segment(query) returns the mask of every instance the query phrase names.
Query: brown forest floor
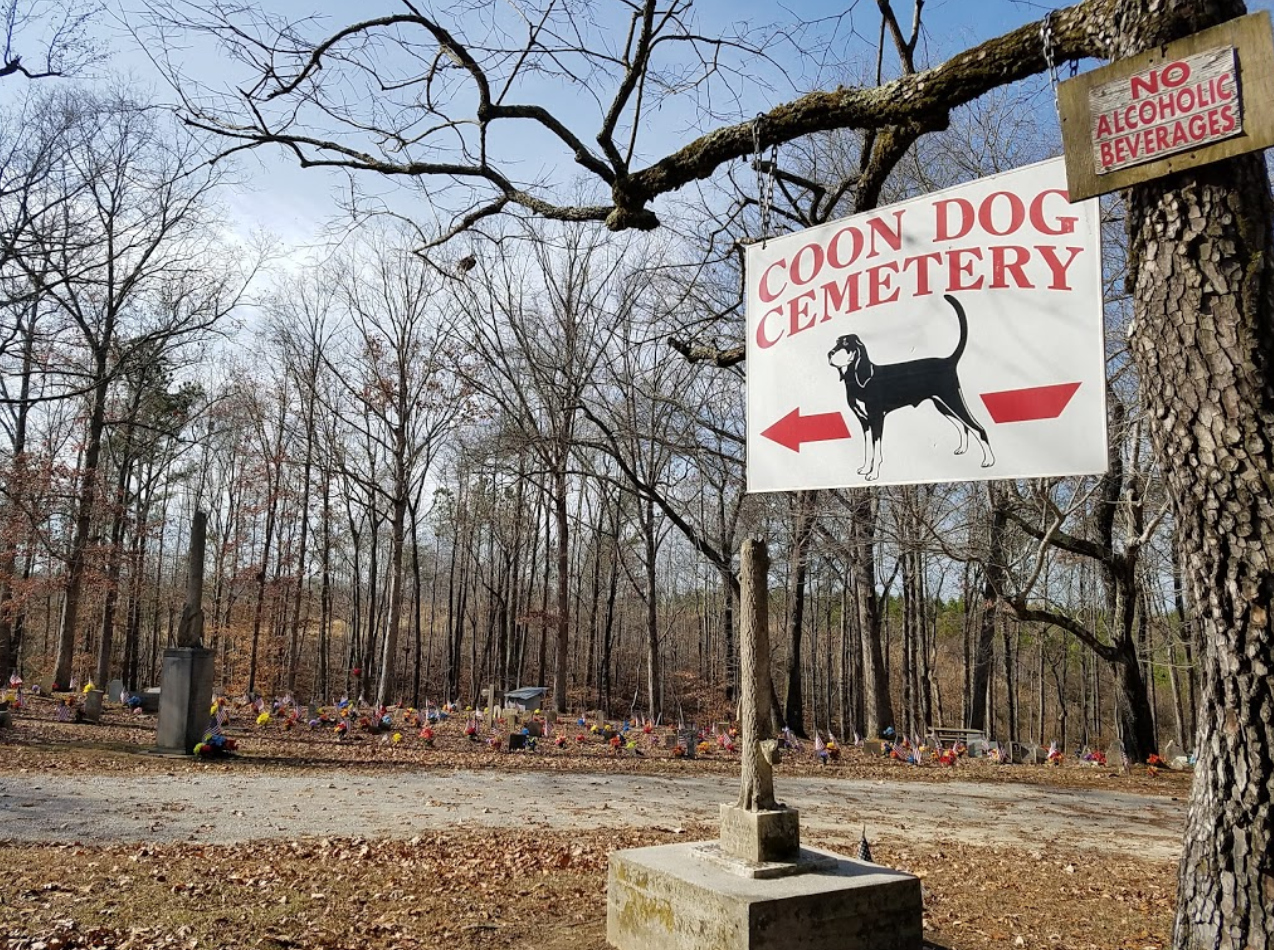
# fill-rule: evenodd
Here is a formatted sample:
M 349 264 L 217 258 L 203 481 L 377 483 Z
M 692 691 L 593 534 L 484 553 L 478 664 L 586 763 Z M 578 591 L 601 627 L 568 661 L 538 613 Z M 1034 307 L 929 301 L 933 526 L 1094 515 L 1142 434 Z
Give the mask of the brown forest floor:
M 603 950 L 606 859 L 610 850 L 714 835 L 712 827 L 689 827 L 678 830 L 515 831 L 479 827 L 428 834 L 407 841 L 309 838 L 219 846 L 190 844 L 87 846 L 5 844 L 0 833 L 0 946 L 7 950 L 53 950 L 96 947 L 449 948 L 529 947 L 539 950 Z M 1175 864 L 1135 858 L 1135 839 L 1126 856 L 1052 846 L 1034 850 L 893 837 L 872 844 L 876 861 L 916 873 L 924 883 L 926 936 L 933 946 L 962 950 L 1019 947 L 1142 950 L 1165 947 L 1172 922 Z M 257 770 L 359 771 L 390 776 L 398 769 L 549 769 L 583 772 L 630 771 L 672 774 L 737 771 L 736 757 L 717 750 L 693 761 L 675 759 L 665 750 L 647 749 L 645 756 L 615 755 L 594 736 L 579 745 L 572 725 L 565 750 L 543 742 L 535 754 L 496 753 L 465 739 L 456 720 L 443 724 L 433 749 L 405 729 L 400 744 L 366 735 L 338 744 L 328 732 L 283 731 L 276 721 L 260 730 L 241 714 L 242 754 L 218 767 Z M 22 771 L 93 774 L 203 769 L 205 764 L 140 755 L 153 740 L 154 719 L 112 711 L 100 726 L 56 723 L 48 700 L 36 702 L 0 733 L 0 773 Z M 954 768 L 914 767 L 849 750 L 841 762 L 822 770 L 808 755 L 787 757 L 778 773 L 912 781 L 1016 782 L 1185 797 L 1189 775 L 1066 764 L 1060 767 L 1002 766 L 967 759 Z M 857 836 L 807 835 L 811 842 L 852 854 Z

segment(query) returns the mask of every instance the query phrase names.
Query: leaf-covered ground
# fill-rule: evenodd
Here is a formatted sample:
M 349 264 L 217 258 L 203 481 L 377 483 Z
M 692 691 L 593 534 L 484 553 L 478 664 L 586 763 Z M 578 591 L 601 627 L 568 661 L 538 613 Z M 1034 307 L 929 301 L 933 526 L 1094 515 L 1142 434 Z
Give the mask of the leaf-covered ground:
M 709 828 L 688 828 L 681 834 L 627 831 L 564 833 L 477 830 L 432 834 L 405 841 L 330 839 L 214 847 L 193 845 L 41 848 L 0 846 L 0 862 L 8 870 L 0 904 L 0 931 L 6 950 L 59 950 L 63 948 L 353 948 L 373 950 L 437 947 L 466 950 L 522 946 L 539 950 L 602 950 L 605 946 L 605 876 L 609 850 L 712 835 Z M 921 875 L 924 887 L 926 936 L 933 945 L 958 950 L 1013 947 L 1142 950 L 1165 946 L 1171 921 L 1174 874 L 1171 864 L 1066 852 L 983 848 L 939 842 L 878 843 L 875 860 Z M 817 843 L 852 852 L 856 841 L 824 838 Z
M 606 858 L 612 849 L 715 836 L 715 828 L 699 826 L 680 829 L 455 829 L 402 840 L 313 837 L 237 844 L 25 845 L 0 843 L 0 949 L 63 950 L 67 948 L 398 948 L 603 950 Z M 1172 920 L 1175 864 L 1088 849 L 995 847 L 899 835 L 872 842 L 876 860 L 920 875 L 924 884 L 926 937 L 933 946 L 961 950 L 1032 947 L 1090 950 L 1158 950 L 1166 945 Z M 692 761 L 676 758 L 659 742 L 643 736 L 640 755 L 615 752 L 592 733 L 570 725 L 565 749 L 543 740 L 534 754 L 496 752 L 463 736 L 463 720 L 440 725 L 432 748 L 406 728 L 397 744 L 390 735 L 358 735 L 339 744 L 327 730 L 285 729 L 239 716 L 233 725 L 243 751 L 218 768 L 253 770 L 355 771 L 391 777 L 396 769 L 547 769 L 589 773 L 616 771 L 684 774 L 737 771 L 737 756 L 718 748 Z M 48 700 L 28 706 L 0 736 L 0 771 L 36 770 L 110 780 L 110 774 L 204 768 L 203 764 L 141 755 L 153 743 L 154 719 L 112 710 L 100 726 L 54 722 Z M 1108 769 L 1070 763 L 1059 766 L 1002 766 L 964 759 L 954 768 L 906 765 L 851 749 L 836 763 L 819 767 L 810 752 L 786 758 L 779 775 L 827 774 L 888 780 L 1016 782 L 1185 796 L 1190 776 L 1162 771 Z M 856 830 L 843 836 L 807 834 L 806 840 L 852 854 L 858 843 Z
M 376 771 L 424 766 L 434 769 L 483 769 L 646 773 L 666 775 L 738 773 L 738 755 L 711 742 L 711 750 L 692 759 L 676 758 L 664 739 L 672 730 L 659 728 L 651 736 L 636 735 L 637 751 L 614 751 L 588 724 L 562 723 L 551 737 L 539 740 L 535 752 L 493 751 L 484 739 L 493 733 L 484 730 L 477 742 L 467 739 L 463 715 L 435 725 L 432 746 L 403 721 L 407 711 L 395 710 L 397 743 L 392 733 L 368 734 L 355 731 L 339 742 L 330 728 L 311 730 L 302 724 L 286 730 L 278 717 L 259 727 L 250 711 L 237 712 L 228 731 L 238 739 L 239 749 L 232 761 L 242 768 L 300 770 L 350 769 Z M 1190 773 L 1162 769 L 1102 767 L 1069 759 L 1058 765 L 999 765 L 984 759 L 963 758 L 951 768 L 928 762 L 916 767 L 850 747 L 842 750 L 839 761 L 820 766 L 808 741 L 800 752 L 786 752 L 776 771 L 778 775 L 811 776 L 831 773 L 842 777 L 935 782 L 962 781 L 1033 784 L 1067 788 L 1098 788 L 1134 793 L 1184 797 L 1189 791 Z M 56 722 L 52 700 L 37 698 L 15 717 L 12 728 L 0 730 L 0 770 L 49 767 L 61 769 L 80 763 L 98 772 L 170 771 L 182 762 L 141 754 L 154 744 L 155 716 L 131 715 L 115 705 L 97 725 Z M 507 727 L 496 732 L 506 750 Z M 561 748 L 554 742 L 558 734 L 565 740 Z

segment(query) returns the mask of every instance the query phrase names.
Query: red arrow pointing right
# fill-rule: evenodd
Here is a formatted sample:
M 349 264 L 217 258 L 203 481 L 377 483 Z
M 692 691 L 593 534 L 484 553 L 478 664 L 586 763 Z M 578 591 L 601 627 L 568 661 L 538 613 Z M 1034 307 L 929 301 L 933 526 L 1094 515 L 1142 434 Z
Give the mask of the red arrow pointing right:
M 1068 383 L 981 394 L 982 399 L 996 424 L 1058 418 L 1082 383 Z

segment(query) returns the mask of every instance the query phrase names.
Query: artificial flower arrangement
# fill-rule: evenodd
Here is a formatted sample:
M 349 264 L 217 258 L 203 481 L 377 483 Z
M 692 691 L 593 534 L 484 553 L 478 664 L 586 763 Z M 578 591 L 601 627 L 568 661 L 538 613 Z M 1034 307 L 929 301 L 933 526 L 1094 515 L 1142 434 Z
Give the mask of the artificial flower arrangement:
M 237 750 L 237 740 L 221 734 L 207 736 L 195 746 L 193 751 L 196 756 L 202 758 L 213 758 L 230 755 Z

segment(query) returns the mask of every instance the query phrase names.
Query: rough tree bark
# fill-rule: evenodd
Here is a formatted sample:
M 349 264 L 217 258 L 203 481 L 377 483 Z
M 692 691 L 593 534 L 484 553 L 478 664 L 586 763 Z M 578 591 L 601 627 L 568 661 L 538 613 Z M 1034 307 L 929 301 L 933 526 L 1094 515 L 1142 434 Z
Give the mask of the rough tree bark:
M 1178 949 L 1274 947 L 1274 629 L 1271 624 L 1274 595 L 1274 249 L 1270 184 L 1261 156 L 1249 155 L 1129 189 L 1130 270 L 1126 285 L 1134 298 L 1134 324 L 1129 336 L 1154 441 L 1180 532 L 1183 566 L 1201 627 L 1201 704 L 1197 736 L 1198 756 L 1181 861 L 1174 944 Z M 1244 12 L 1244 4 L 1225 0 L 1139 0 L 1115 12 L 1116 54 L 1129 55 Z M 1188 22 L 1174 26 L 1172 12 Z
M 968 728 L 986 730 L 988 726 L 988 688 L 994 665 L 994 639 L 998 601 L 1004 590 L 1005 558 L 1004 542 L 1007 529 L 1007 510 L 1003 499 L 992 482 L 989 486 L 990 512 L 989 538 L 987 559 L 983 569 L 984 576 L 983 605 L 975 641 L 971 691 L 971 707 Z

